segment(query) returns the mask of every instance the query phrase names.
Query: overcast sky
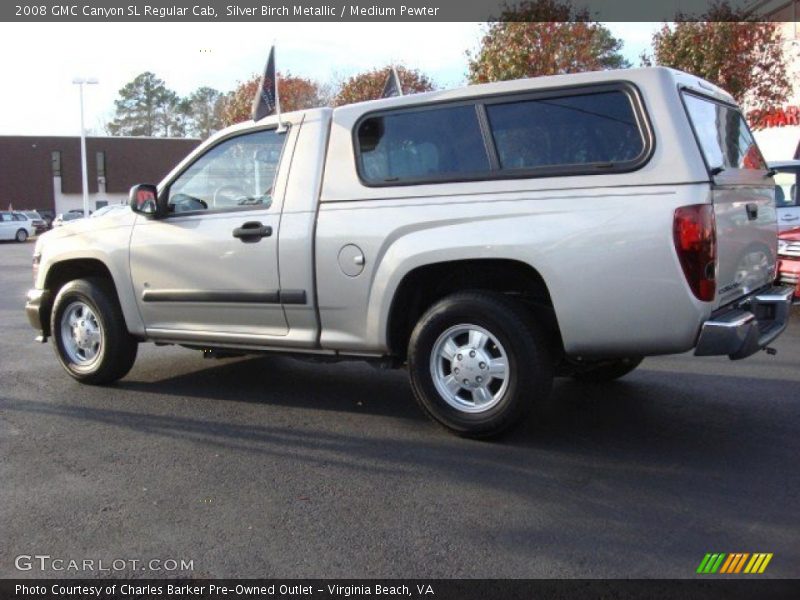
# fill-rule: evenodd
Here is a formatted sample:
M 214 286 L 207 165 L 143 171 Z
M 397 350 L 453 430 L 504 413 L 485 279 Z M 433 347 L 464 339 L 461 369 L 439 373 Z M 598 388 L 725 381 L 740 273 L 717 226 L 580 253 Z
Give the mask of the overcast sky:
M 373 67 L 382 66 L 391 61 L 422 69 L 441 87 L 449 88 L 465 84 L 466 66 L 465 49 L 477 47 L 482 25 L 473 23 L 311 23 L 293 24 L 253 23 L 0 23 L 0 75 L 2 79 L 0 102 L 0 135 L 79 135 L 78 89 L 70 83 L 75 76 L 97 77 L 99 85 L 86 87 L 86 127 L 102 135 L 102 124 L 113 116 L 113 102 L 122 86 L 143 71 L 152 71 L 182 96 L 201 86 L 210 86 L 225 92 L 262 69 L 272 39 L 277 40 L 278 69 L 328 82 Z M 648 48 L 656 23 L 610 23 L 610 30 L 625 42 L 623 53 L 635 66 L 642 51 Z

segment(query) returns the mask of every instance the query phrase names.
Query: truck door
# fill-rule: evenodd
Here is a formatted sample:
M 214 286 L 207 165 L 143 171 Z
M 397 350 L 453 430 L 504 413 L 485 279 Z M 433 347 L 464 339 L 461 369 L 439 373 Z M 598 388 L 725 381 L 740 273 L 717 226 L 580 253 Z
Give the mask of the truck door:
M 130 241 L 131 276 L 141 314 L 150 337 L 184 341 L 262 343 L 264 338 L 287 335 L 288 327 L 281 300 L 293 301 L 292 294 L 281 289 L 278 268 L 278 236 L 286 172 L 291 155 L 286 147 L 294 141 L 297 131 L 279 132 L 273 128 L 239 133 L 223 139 L 196 157 L 160 190 L 160 196 L 168 200 L 169 214 L 159 219 L 137 218 Z

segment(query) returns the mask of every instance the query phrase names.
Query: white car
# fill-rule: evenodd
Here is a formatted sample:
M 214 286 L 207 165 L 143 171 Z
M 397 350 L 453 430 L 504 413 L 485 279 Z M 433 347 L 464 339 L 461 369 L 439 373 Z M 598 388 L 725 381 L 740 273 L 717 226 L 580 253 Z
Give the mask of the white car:
M 800 196 L 798 192 L 798 179 L 800 179 L 800 159 L 778 162 L 773 162 L 768 166 L 776 172 L 774 176 L 777 214 L 779 231 L 800 227 Z
M 31 220 L 21 213 L 8 211 L 2 211 L 0 214 L 0 240 L 15 240 L 18 242 L 24 242 L 35 234 L 35 229 Z

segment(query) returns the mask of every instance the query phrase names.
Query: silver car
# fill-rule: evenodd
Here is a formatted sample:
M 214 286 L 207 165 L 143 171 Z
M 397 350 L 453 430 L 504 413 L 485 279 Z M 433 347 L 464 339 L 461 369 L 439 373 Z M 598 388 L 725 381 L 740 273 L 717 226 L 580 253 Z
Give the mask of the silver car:
M 788 161 L 773 162 L 769 165 L 775 172 L 774 178 L 775 182 L 775 198 L 779 230 L 783 231 L 789 229 L 800 227 L 800 198 L 798 190 L 798 180 L 800 180 L 800 160 L 792 160 Z
M 21 213 L 9 211 L 2 211 L 0 214 L 0 240 L 15 240 L 18 242 L 24 242 L 30 237 L 34 236 L 36 232 L 31 220 Z

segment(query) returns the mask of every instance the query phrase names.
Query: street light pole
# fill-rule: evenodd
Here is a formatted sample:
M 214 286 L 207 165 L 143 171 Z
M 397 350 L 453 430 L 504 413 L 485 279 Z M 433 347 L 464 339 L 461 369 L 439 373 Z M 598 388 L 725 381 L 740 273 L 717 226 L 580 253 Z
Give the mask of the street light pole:
M 84 98 L 83 89 L 85 84 L 97 84 L 98 80 L 94 78 L 74 78 L 73 83 L 79 85 L 80 109 L 81 156 L 82 180 L 83 213 L 85 217 L 89 217 L 88 183 L 88 174 L 86 150 L 86 138 L 84 122 Z

